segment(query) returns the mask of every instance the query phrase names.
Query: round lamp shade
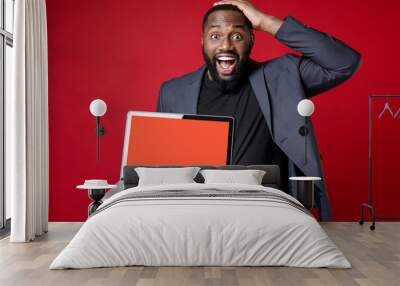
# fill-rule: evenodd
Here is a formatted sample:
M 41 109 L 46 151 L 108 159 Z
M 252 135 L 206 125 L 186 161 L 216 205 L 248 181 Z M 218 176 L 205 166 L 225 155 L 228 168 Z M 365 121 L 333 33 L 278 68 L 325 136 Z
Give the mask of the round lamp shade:
M 311 116 L 313 113 L 315 108 L 313 103 L 312 101 L 307 99 L 304 99 L 299 102 L 297 107 L 298 113 L 302 116 Z
M 106 113 L 107 107 L 106 103 L 103 100 L 99 99 L 95 99 L 97 100 L 93 100 L 90 105 L 90 111 L 93 115 L 97 117 L 98 116 L 102 116 Z

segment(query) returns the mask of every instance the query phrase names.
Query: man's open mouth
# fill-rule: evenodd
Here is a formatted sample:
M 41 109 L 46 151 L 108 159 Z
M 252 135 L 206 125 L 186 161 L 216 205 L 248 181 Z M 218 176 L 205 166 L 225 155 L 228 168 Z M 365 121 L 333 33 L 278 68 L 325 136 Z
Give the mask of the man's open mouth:
M 232 55 L 226 55 L 222 54 L 217 56 L 216 57 L 216 65 L 217 71 L 220 76 L 229 76 L 233 74 L 238 61 L 236 56 Z

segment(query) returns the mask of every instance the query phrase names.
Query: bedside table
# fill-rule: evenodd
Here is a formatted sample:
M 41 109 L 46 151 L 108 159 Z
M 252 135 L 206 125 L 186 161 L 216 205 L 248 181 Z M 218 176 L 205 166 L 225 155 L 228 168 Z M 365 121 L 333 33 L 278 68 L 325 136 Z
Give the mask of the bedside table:
M 314 181 L 316 181 L 323 180 L 319 177 L 312 177 L 301 176 L 297 177 L 289 177 L 289 179 L 293 181 L 297 181 L 297 199 L 309 210 L 311 210 L 314 206 Z
M 85 184 L 83 185 L 79 185 L 75 188 L 80 189 L 84 189 L 88 190 L 88 196 L 91 198 L 92 202 L 88 207 L 88 216 L 89 216 L 94 212 L 96 211 L 98 207 L 102 204 L 101 200 L 104 196 L 106 192 L 107 189 L 111 189 L 117 186 L 115 185 L 108 185 L 107 181 L 103 180 L 85 180 Z

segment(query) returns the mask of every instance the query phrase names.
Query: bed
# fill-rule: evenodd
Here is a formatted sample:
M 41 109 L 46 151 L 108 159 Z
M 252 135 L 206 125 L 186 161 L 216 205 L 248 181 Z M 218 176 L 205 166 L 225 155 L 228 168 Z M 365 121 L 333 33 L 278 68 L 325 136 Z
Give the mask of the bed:
M 256 169 L 265 171 L 260 185 L 229 183 L 205 183 L 202 175 L 198 173 L 193 183 L 148 185 L 138 185 L 139 179 L 135 166 L 126 166 L 123 172 L 124 190 L 109 196 L 91 217 L 85 222 L 72 240 L 52 262 L 49 269 L 109 267 L 136 265 L 153 266 L 273 266 L 351 268 L 350 263 L 327 235 L 316 220 L 300 202 L 280 190 L 279 167 L 274 165 L 236 166 L 199 166 L 201 170 L 220 169 L 249 170 Z

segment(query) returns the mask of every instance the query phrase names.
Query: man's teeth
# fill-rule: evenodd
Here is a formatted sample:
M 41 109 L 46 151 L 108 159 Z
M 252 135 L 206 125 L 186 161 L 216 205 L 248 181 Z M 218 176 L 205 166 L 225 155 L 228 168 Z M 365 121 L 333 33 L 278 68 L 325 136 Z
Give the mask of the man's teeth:
M 216 58 L 221 61 L 225 61 L 234 60 L 236 59 L 233 57 L 224 56 Z
M 219 66 L 224 70 L 231 70 L 235 64 L 236 62 L 236 57 L 232 56 L 218 56 L 217 59 Z

